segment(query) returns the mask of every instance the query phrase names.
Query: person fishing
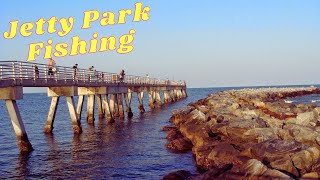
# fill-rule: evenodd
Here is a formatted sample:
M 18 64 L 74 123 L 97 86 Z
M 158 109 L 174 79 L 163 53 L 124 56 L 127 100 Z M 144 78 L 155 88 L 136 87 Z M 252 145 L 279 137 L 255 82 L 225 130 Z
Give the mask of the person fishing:
M 39 70 L 37 66 L 38 65 L 33 65 L 34 74 L 34 78 L 37 79 L 39 78 Z
M 53 76 L 56 71 L 56 67 L 55 69 L 56 62 L 51 58 L 50 58 L 48 66 L 48 74 L 50 77 L 51 78 L 52 74 Z
M 89 82 L 91 80 L 93 75 L 94 75 L 94 70 L 95 72 L 94 66 L 91 66 L 89 69 Z
M 75 64 L 73 67 L 73 80 L 75 80 L 77 75 L 78 68 L 78 64 Z
M 120 82 L 123 83 L 125 74 L 125 71 L 122 69 L 120 72 Z

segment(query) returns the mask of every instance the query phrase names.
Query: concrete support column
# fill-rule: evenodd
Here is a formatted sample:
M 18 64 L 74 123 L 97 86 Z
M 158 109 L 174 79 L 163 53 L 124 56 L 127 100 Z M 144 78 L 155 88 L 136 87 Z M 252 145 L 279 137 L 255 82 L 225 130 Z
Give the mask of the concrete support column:
M 182 94 L 180 89 L 177 90 L 178 99 L 182 99 Z
M 74 101 L 73 96 L 68 96 L 70 97 L 66 97 L 68 107 L 72 123 L 74 133 L 77 134 L 83 133 L 82 132 L 81 123 L 76 113 L 76 111 L 74 105 Z
M 161 107 L 162 103 L 161 100 L 160 91 L 158 90 L 156 91 L 155 92 L 155 102 L 157 107 Z
M 174 98 L 176 102 L 179 98 L 178 97 L 178 95 L 177 90 L 174 90 Z
M 80 95 L 78 98 L 78 102 L 76 112 L 77 110 L 77 115 L 79 120 L 81 120 L 81 116 L 83 105 L 84 99 L 84 95 Z
M 178 95 L 178 94 L 177 90 L 174 90 L 174 98 L 177 100 L 175 101 L 179 100 Z
M 181 98 L 185 98 L 184 91 L 183 89 L 179 90 L 181 91 Z
M 155 105 L 156 99 L 156 91 L 152 91 L 152 96 L 153 102 Z
M 118 95 L 118 104 L 119 116 L 120 118 L 124 118 L 124 114 L 123 101 L 122 94 L 118 94 L 117 97 Z
M 154 92 L 150 90 L 148 93 L 149 97 L 149 103 L 148 104 L 151 109 L 154 109 L 155 108 L 154 101 Z
M 113 118 L 114 116 L 115 118 L 115 104 L 116 98 L 115 94 L 110 94 L 110 112 Z
M 163 92 L 164 104 L 167 104 L 168 103 L 167 96 L 167 91 L 164 90 Z
M 141 113 L 144 113 L 145 111 L 143 103 L 144 92 L 142 90 L 141 92 L 137 92 L 138 99 L 139 105 L 139 109 Z
M 167 92 L 168 97 L 167 95 L 168 98 L 168 101 L 169 103 L 173 102 L 172 93 L 172 91 L 170 90 L 168 91 Z
M 114 104 L 115 102 L 114 106 L 115 108 L 114 111 L 115 109 L 114 113 L 115 111 L 114 115 L 115 117 L 119 117 L 120 113 L 119 115 L 119 109 L 118 98 L 118 94 L 114 94 L 115 98 Z
M 48 115 L 46 123 L 44 130 L 45 133 L 52 133 L 54 121 L 58 105 L 60 97 L 58 96 L 54 96 L 56 97 L 52 97 L 52 99 Z
M 131 104 L 132 94 L 130 91 L 129 93 L 125 93 L 124 95 L 125 97 L 126 109 L 127 115 L 129 118 L 133 117 L 133 114 L 131 108 Z
M 98 112 L 99 119 L 105 118 L 104 117 L 104 115 L 102 103 L 102 97 L 99 93 L 98 95 L 96 95 L 97 100 Z
M 95 95 L 88 95 L 87 106 L 87 121 L 89 124 L 93 124 L 95 119 L 94 117 L 95 101 Z
M 171 96 L 170 91 L 166 91 L 168 90 L 164 91 L 164 102 L 167 103 L 171 103 L 172 101 L 172 100 Z
M 114 122 L 114 118 L 112 113 L 111 112 L 110 107 L 108 101 L 108 95 L 102 95 L 102 101 L 104 109 L 105 115 L 106 118 L 109 123 L 110 123 Z
M 176 100 L 175 95 L 175 90 L 171 90 L 170 93 L 172 103 L 173 102 L 177 101 Z
M 20 114 L 18 107 L 16 103 L 16 100 L 5 100 L 8 112 L 10 116 L 13 127 L 17 138 L 18 144 L 19 147 L 21 152 L 29 152 L 33 150 L 31 143 L 29 141 L 24 125 L 22 120 Z
M 187 97 L 186 90 L 184 89 L 182 89 L 183 98 L 186 98 Z

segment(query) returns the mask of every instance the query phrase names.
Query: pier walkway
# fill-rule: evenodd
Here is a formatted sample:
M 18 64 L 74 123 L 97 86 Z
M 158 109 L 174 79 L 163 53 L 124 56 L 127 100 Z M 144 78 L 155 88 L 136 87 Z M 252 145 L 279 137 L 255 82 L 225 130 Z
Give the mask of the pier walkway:
M 53 68 L 54 72 L 49 71 L 49 66 L 45 64 L 32 63 L 15 61 L 0 61 L 0 100 L 4 100 L 6 104 L 18 142 L 21 152 L 28 152 L 33 149 L 26 132 L 16 101 L 23 98 L 23 87 L 48 87 L 48 96 L 52 98 L 50 107 L 44 130 L 45 133 L 52 133 L 54 121 L 60 97 L 66 97 L 74 133 L 78 134 L 82 132 L 81 124 L 80 120 L 85 97 L 87 97 L 87 123 L 93 124 L 95 119 L 94 116 L 95 105 L 97 105 L 98 113 L 100 119 L 104 118 L 109 122 L 114 122 L 116 118 L 124 118 L 126 113 L 129 118 L 133 116 L 131 105 L 132 94 L 137 93 L 139 105 L 139 109 L 141 113 L 145 112 L 143 101 L 144 94 L 148 93 L 148 104 L 151 109 L 161 107 L 162 104 L 174 102 L 187 96 L 185 83 L 140 76 L 126 75 L 121 81 L 119 74 L 85 69 L 76 69 L 68 67 L 56 66 Z M 74 100 L 74 96 L 78 96 L 77 106 L 75 106 Z

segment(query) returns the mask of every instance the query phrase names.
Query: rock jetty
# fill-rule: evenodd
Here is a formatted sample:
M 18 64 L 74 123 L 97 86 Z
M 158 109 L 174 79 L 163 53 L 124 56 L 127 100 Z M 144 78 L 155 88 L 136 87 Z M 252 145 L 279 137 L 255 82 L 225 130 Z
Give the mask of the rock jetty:
M 282 179 L 312 178 L 318 179 L 320 174 L 320 107 L 313 103 L 307 104 L 297 104 L 289 103 L 285 99 L 293 97 L 315 94 L 320 94 L 320 89 L 312 87 L 306 88 L 269 88 L 251 89 L 231 90 L 212 94 L 205 98 L 174 111 L 170 120 L 175 125 L 164 127 L 164 130 L 168 131 L 167 137 L 170 141 L 166 146 L 171 149 L 182 151 L 192 150 L 198 167 L 205 171 L 202 175 L 193 175 L 179 171 L 178 174 L 171 173 L 163 179 L 170 179 L 170 177 L 185 177 L 183 179 Z

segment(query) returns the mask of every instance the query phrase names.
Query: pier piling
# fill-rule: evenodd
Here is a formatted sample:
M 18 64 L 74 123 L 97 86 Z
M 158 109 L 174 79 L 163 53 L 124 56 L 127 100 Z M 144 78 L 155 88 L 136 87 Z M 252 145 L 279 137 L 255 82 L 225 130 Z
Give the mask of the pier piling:
M 110 110 L 112 117 L 115 117 L 115 104 L 116 98 L 115 94 L 110 94 Z
M 161 100 L 160 91 L 158 90 L 156 91 L 155 92 L 155 103 L 158 108 L 161 107 L 162 103 Z
M 123 103 L 122 94 L 118 94 L 117 96 L 118 98 L 118 108 L 119 116 L 122 120 L 124 117 L 124 112 Z
M 138 108 L 139 106 L 140 113 L 144 113 L 145 111 L 143 103 L 144 92 L 142 90 L 141 92 L 137 92 L 138 100 L 139 104 Z
M 78 119 L 81 120 L 81 113 L 83 108 L 84 96 L 85 95 L 79 95 L 78 98 L 78 102 L 76 111 L 78 116 Z
M 93 124 L 95 119 L 94 117 L 95 101 L 95 95 L 88 95 L 87 102 L 87 121 L 89 124 Z
M 56 113 L 60 97 L 58 96 L 54 96 L 53 98 L 52 96 L 51 104 L 49 110 L 47 119 L 46 124 L 44 130 L 45 133 L 52 133 L 54 127 L 53 126 Z
M 115 98 L 114 103 L 114 115 L 115 117 L 119 117 L 120 116 L 119 111 L 118 96 L 118 94 L 114 94 Z
M 149 104 L 150 109 L 154 109 L 155 108 L 154 101 L 154 91 L 150 90 L 148 93 L 149 97 L 149 101 L 148 106 Z
M 70 115 L 72 123 L 74 133 L 77 134 L 83 133 L 82 132 L 81 124 L 80 120 L 77 115 L 76 112 L 74 105 L 74 101 L 73 96 L 70 96 L 66 97 L 66 99 Z
M 99 94 L 97 95 L 96 96 L 97 100 L 98 112 L 99 119 L 100 119 L 104 118 L 104 114 L 102 104 L 102 99 L 100 98 L 102 98 L 100 94 Z
M 18 145 L 20 149 L 21 152 L 29 152 L 33 150 L 33 148 L 30 142 L 29 141 L 24 125 L 19 111 L 18 107 L 16 103 L 16 100 L 14 100 L 8 99 L 10 100 L 5 100 L 5 101 L 9 115 L 11 119 L 12 124 L 17 138 Z
M 107 95 L 102 95 L 102 100 L 104 109 L 105 115 L 106 120 L 110 123 L 114 122 L 113 112 L 112 114 L 111 111 L 108 101 L 108 95 L 106 94 Z
M 129 93 L 125 93 L 124 95 L 125 97 L 126 109 L 127 115 L 129 118 L 133 117 L 132 109 L 131 108 L 131 104 L 132 94 L 130 91 Z

